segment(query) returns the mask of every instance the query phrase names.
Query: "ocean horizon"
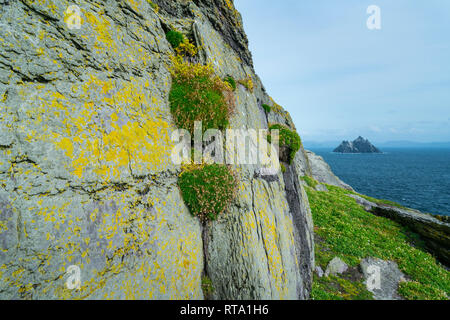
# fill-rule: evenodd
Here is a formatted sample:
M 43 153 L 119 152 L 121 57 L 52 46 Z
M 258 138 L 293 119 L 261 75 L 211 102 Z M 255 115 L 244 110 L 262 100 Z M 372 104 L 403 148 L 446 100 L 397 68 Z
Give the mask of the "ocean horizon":
M 308 148 L 313 152 L 323 157 L 338 177 L 346 183 L 352 186 L 357 192 L 376 198 L 393 201 L 410 208 L 433 214 L 450 216 L 450 148 L 383 148 L 379 154 L 348 154 L 334 153 L 332 148 Z

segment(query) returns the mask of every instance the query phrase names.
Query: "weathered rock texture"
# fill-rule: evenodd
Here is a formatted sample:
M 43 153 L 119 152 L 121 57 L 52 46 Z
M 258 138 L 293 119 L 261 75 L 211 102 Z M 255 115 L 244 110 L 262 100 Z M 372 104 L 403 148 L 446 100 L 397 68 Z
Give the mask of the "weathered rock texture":
M 367 200 L 357 195 L 348 195 L 355 199 L 357 203 L 364 207 L 365 210 L 374 214 L 388 218 L 408 227 L 420 235 L 425 242 L 428 250 L 436 256 L 438 260 L 439 260 L 447 266 L 450 266 L 450 223 L 448 222 L 442 221 L 431 215 L 425 214 L 413 209 L 401 208 L 386 204 L 378 204 Z
M 399 270 L 397 263 L 390 261 L 386 261 L 376 258 L 370 258 L 372 257 L 361 260 L 360 266 L 365 278 L 365 283 L 369 291 L 372 292 L 375 300 L 402 300 L 397 291 L 400 282 L 406 281 L 405 275 Z
M 323 158 L 310 151 L 307 150 L 306 153 L 311 174 L 310 174 L 313 178 L 319 182 L 340 187 L 349 190 L 353 190 L 352 187 L 340 180 L 332 171 L 329 165 L 325 162 Z
M 171 26 L 181 30 L 202 47 L 199 56 L 200 63 L 211 63 L 220 77 L 231 75 L 236 79 L 252 78 L 256 86 L 252 93 L 239 84 L 236 93 L 237 111 L 232 120 L 231 128 L 267 128 L 267 123 L 277 121 L 293 126 L 289 116 L 282 109 L 265 116 L 261 104 L 271 102 L 253 68 L 241 19 L 230 0 L 163 1 L 131 0 L 104 1 L 23 0 L 19 1 L 0 1 L 0 220 L 0 298 L 5 299 L 136 299 L 202 299 L 201 276 L 206 272 L 213 282 L 215 299 L 301 299 L 309 296 L 314 258 L 312 239 L 312 220 L 307 198 L 299 179 L 309 169 L 303 149 L 285 174 L 266 180 L 256 175 L 257 166 L 239 167 L 239 196 L 228 211 L 217 221 L 209 225 L 202 236 L 202 225 L 190 214 L 181 197 L 176 183 L 180 168 L 170 163 L 171 133 L 175 128 L 171 118 L 168 97 L 171 85 L 170 58 L 173 52 L 164 34 Z M 65 286 L 67 268 L 73 264 L 81 269 L 81 290 L 70 290 Z M 81 29 L 68 29 L 67 8 L 75 2 L 82 10 Z
M 348 265 L 338 257 L 334 257 L 329 263 L 327 267 L 325 272 L 325 276 L 342 274 L 348 270 Z

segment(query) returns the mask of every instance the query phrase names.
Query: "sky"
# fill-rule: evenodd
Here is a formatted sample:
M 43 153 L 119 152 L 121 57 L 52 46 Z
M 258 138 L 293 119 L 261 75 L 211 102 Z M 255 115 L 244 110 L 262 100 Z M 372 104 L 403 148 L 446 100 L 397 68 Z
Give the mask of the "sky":
M 311 141 L 352 140 L 361 135 L 375 142 L 406 140 L 421 142 L 450 141 L 450 0 L 370 0 L 347 0 L 343 1 L 329 0 L 234 0 L 236 8 L 241 12 L 256 70 L 269 94 L 290 113 L 303 140 Z M 370 30 L 366 23 L 371 15 L 366 12 L 370 4 L 380 7 L 381 30 Z

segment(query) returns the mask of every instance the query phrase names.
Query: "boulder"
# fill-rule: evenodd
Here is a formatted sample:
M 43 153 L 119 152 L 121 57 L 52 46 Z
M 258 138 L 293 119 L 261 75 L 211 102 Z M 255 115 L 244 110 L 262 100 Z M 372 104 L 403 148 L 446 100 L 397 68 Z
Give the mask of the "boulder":
M 318 277 L 321 278 L 324 276 L 324 272 L 323 270 L 320 266 L 316 266 L 315 271 Z
M 327 267 L 325 272 L 325 276 L 342 274 L 348 270 L 348 265 L 338 257 L 334 257 L 329 263 Z
M 405 276 L 399 269 L 397 263 L 390 261 L 386 261 L 376 258 L 370 258 L 363 259 L 360 264 L 361 269 L 364 275 L 365 281 L 368 291 L 373 292 L 374 299 L 379 300 L 400 300 L 402 299 L 397 293 L 399 283 L 406 280 Z

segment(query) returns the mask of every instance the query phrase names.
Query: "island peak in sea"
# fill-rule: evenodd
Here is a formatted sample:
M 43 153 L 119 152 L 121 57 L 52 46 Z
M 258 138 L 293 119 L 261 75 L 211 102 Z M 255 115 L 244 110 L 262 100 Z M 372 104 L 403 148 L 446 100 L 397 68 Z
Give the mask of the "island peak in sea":
M 333 152 L 340 153 L 382 153 L 379 149 L 374 146 L 369 140 L 363 138 L 363 137 L 360 136 L 352 142 L 347 141 L 343 141 Z

